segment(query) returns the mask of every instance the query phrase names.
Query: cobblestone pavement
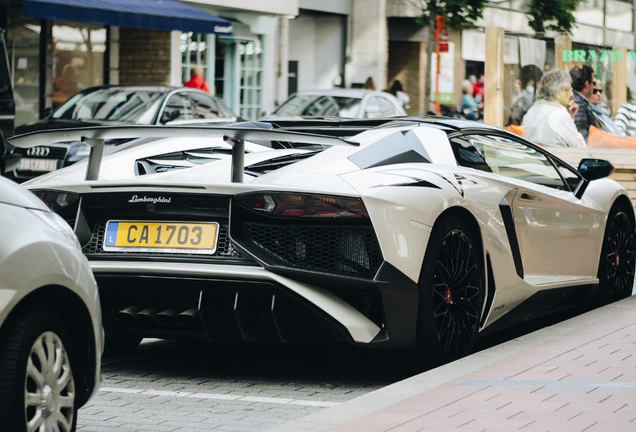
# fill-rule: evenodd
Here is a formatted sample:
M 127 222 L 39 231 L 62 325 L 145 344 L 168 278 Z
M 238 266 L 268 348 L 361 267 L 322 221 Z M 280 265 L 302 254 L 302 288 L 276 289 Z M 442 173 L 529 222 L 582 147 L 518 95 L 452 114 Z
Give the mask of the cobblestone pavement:
M 189 431 L 265 431 L 276 426 L 352 399 L 400 380 L 403 376 L 387 373 L 378 362 L 383 362 L 374 355 L 344 347 L 313 347 L 283 346 L 255 347 L 219 346 L 151 340 L 145 342 L 130 356 L 104 360 L 102 372 L 103 380 L 100 392 L 79 412 L 78 432 Z
M 147 339 L 132 355 L 104 360 L 102 371 L 103 382 L 100 391 L 79 413 L 78 428 L 79 432 L 194 431 L 255 431 L 265 431 L 291 423 L 307 416 L 341 408 L 363 396 L 409 377 L 395 371 L 394 359 L 380 351 L 367 351 L 344 346 L 312 346 L 282 345 L 254 346 L 210 345 L 206 343 L 182 343 Z M 561 313 L 558 318 L 553 317 L 487 338 L 480 342 L 479 349 L 485 349 L 571 316 Z

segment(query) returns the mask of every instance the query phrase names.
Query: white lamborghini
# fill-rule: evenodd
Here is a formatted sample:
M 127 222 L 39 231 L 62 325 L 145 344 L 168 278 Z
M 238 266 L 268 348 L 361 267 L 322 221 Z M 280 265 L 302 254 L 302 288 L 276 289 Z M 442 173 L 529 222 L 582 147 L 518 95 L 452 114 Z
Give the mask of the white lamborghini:
M 111 349 L 134 347 L 143 338 L 201 338 L 212 342 L 309 341 L 342 341 L 357 345 L 400 350 L 424 369 L 470 354 L 478 335 L 524 319 L 589 300 L 612 301 L 631 295 L 635 269 L 634 211 L 626 190 L 608 178 L 614 168 L 605 160 L 584 159 L 577 170 L 542 148 L 498 128 L 479 123 L 439 118 L 396 118 L 369 120 L 277 120 L 265 123 L 208 128 L 131 127 L 66 130 L 62 133 L 92 145 L 92 156 L 86 167 L 86 180 L 73 181 L 44 176 L 25 184 L 72 225 L 92 266 L 101 293 L 105 329 Z M 117 180 L 100 180 L 101 149 L 105 139 L 160 136 L 222 139 L 232 146 L 232 157 L 195 167 Z M 59 141 L 59 132 L 43 132 L 13 137 L 13 144 L 24 147 Z M 270 147 L 266 152 L 244 153 L 245 141 Z

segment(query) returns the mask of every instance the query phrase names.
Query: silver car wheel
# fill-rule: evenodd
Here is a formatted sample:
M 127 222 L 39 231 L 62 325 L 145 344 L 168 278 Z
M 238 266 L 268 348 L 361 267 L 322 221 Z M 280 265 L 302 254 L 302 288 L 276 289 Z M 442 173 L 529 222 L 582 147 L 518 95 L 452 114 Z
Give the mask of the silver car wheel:
M 24 395 L 25 399 L 25 413 L 27 425 L 27 431 L 52 431 L 71 432 L 74 423 L 75 385 L 68 354 L 60 337 L 54 332 L 46 331 L 37 338 L 32 346 L 27 366 Z

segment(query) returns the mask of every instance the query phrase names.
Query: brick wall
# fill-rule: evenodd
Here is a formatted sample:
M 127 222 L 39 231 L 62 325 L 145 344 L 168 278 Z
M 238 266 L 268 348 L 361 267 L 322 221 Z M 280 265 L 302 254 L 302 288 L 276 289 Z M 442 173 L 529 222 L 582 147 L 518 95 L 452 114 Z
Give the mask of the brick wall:
M 426 112 L 423 107 L 424 99 L 424 90 L 427 44 L 416 42 L 389 42 L 388 86 L 396 79 L 400 80 L 408 93 L 411 101 L 408 113 L 414 115 L 422 115 Z M 454 58 L 454 81 L 453 106 L 458 105 L 461 99 L 461 84 L 465 77 L 465 62 L 461 57 L 461 32 L 450 31 L 449 40 L 455 45 Z M 431 103 L 430 111 L 434 109 Z
M 120 63 L 119 80 L 120 84 L 145 84 L 166 85 L 170 84 L 170 32 L 164 32 L 148 30 L 125 28 L 121 27 L 120 31 L 119 46 Z
M 410 97 L 410 108 L 406 110 L 408 114 L 419 115 L 423 113 L 423 86 L 426 62 L 426 44 L 417 42 L 389 42 L 389 49 L 388 72 L 387 82 L 389 87 L 395 79 L 399 80 L 402 84 L 405 91 Z

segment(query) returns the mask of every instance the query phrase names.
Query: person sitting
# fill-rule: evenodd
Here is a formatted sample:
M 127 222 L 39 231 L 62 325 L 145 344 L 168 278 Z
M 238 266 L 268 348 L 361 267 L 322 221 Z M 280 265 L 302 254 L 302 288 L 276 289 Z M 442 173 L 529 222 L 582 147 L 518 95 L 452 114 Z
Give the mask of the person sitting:
M 479 104 L 473 99 L 472 95 L 472 91 L 473 85 L 468 81 L 466 81 L 463 86 L 463 93 L 462 100 L 460 106 L 460 110 L 468 120 L 477 120 L 478 118 L 477 114 L 479 111 Z
M 573 98 L 570 74 L 560 69 L 555 69 L 546 73 L 542 79 L 542 85 L 538 93 L 536 100 L 523 118 L 524 137 L 533 142 L 546 146 L 583 148 L 587 146 L 584 138 L 578 131 L 573 120 L 578 110 L 578 106 L 573 102 Z
M 595 81 L 593 69 L 588 65 L 585 64 L 573 67 L 570 71 L 571 81 L 571 85 L 574 91 L 573 94 L 574 101 L 579 107 L 574 120 L 577 128 L 587 143 L 589 132 L 589 127 L 592 125 L 598 127 L 598 125 L 591 109 L 589 100 L 592 95 Z
M 627 102 L 622 105 L 617 111 L 614 121 L 619 130 L 621 130 L 626 137 L 634 137 L 636 134 L 636 101 L 632 100 L 631 90 L 627 87 Z
M 522 88 L 517 98 L 514 102 L 511 108 L 511 112 L 508 121 L 509 124 L 517 125 L 521 125 L 524 116 L 535 100 L 535 89 L 533 80 L 528 80 Z
M 620 130 L 613 120 L 607 115 L 602 102 L 602 90 L 600 81 L 597 80 L 594 84 L 593 93 L 589 99 L 591 108 L 598 125 L 599 129 L 609 132 L 616 135 L 624 137 L 624 133 Z

